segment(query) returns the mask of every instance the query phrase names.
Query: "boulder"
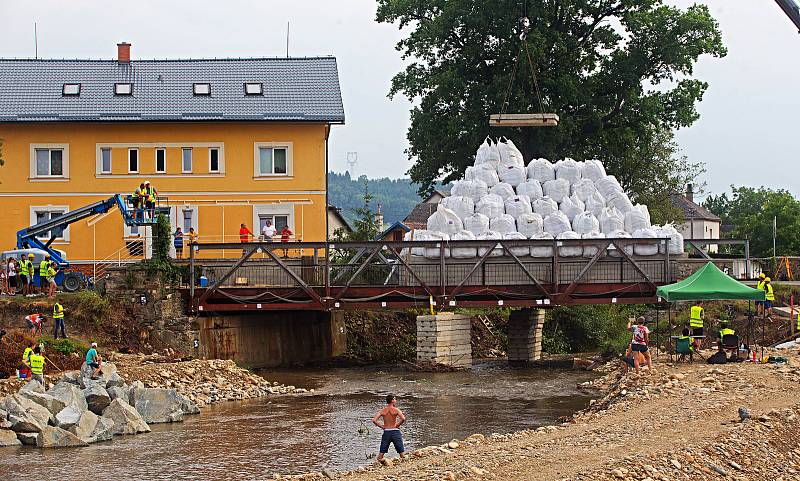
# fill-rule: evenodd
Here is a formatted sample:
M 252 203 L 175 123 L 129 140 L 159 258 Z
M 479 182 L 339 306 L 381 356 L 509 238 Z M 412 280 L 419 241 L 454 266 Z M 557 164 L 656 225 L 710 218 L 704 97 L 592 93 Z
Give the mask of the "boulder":
M 62 401 L 49 394 L 30 390 L 25 391 L 21 390 L 18 394 L 46 408 L 54 416 L 66 407 L 65 403 Z
M 109 395 L 112 401 L 118 397 L 129 402 L 130 398 L 130 392 L 131 388 L 126 384 L 120 386 L 113 386 L 106 389 Z
M 109 440 L 113 437 L 113 433 L 114 423 L 111 419 L 99 416 L 90 411 L 85 411 L 78 423 L 70 428 L 69 431 L 77 436 L 83 441 L 88 443 L 92 443 Z
M 166 389 L 150 388 L 138 389 L 138 388 L 131 391 L 132 404 L 142 417 L 147 424 L 157 423 L 178 422 L 183 420 L 182 400 L 175 389 Z
M 40 448 L 49 448 L 72 447 L 86 446 L 87 444 L 75 435 L 61 428 L 52 426 L 46 426 L 38 435 L 36 439 L 36 446 Z
M 111 403 L 111 399 L 107 391 L 98 383 L 94 383 L 90 381 L 90 382 L 84 390 L 83 393 L 87 403 L 88 409 L 96 414 L 100 415 L 107 406 Z
M 74 405 L 71 405 L 66 407 L 55 416 L 55 422 L 56 426 L 67 430 L 79 423 L 82 417 L 85 412 L 92 412 L 90 411 L 82 411 Z
M 25 392 L 45 393 L 45 389 L 43 385 L 38 381 L 32 379 L 25 384 L 19 391 L 20 394 Z
M 5 399 L 0 399 L 0 429 L 11 429 L 11 424 L 8 420 L 8 412 L 1 408 L 5 405 Z
M 85 411 L 88 407 L 83 391 L 78 387 L 77 383 L 63 382 L 61 381 L 46 392 L 46 393 L 63 402 L 65 406 L 75 406 L 80 412 Z
M 87 442 L 92 443 L 111 440 L 114 434 L 114 427 L 115 425 L 113 421 L 104 417 L 98 417 L 98 421 Z
M 184 396 L 178 393 L 177 396 L 180 402 L 180 408 L 184 414 L 200 414 L 200 410 L 197 404 L 191 400 Z
M 103 416 L 113 422 L 113 426 L 112 430 L 113 434 L 135 434 L 152 431 L 137 410 L 121 398 L 116 398 L 103 412 Z
M 126 384 L 124 379 L 115 371 L 108 377 L 106 384 L 106 389 L 113 387 L 121 387 Z
M 115 365 L 112 363 L 103 362 L 102 367 L 101 374 L 99 374 L 99 379 L 95 381 L 102 386 L 100 387 L 105 387 L 113 375 L 117 372 Z M 94 370 L 84 362 L 81 367 L 80 372 L 80 386 L 84 389 L 94 381 L 90 378 Z
M 56 382 L 59 383 L 66 383 L 73 384 L 79 387 L 80 383 L 81 376 L 80 371 L 69 371 L 64 373 Z
M 16 433 L 10 430 L 2 429 L 0 432 L 0 447 L 5 447 L 18 446 L 22 444 L 18 439 Z
M 17 438 L 23 445 L 30 446 L 35 446 L 38 435 L 38 433 L 19 432 L 17 434 Z
M 6 397 L 5 406 L 8 413 L 8 420 L 11 424 L 11 429 L 17 432 L 30 432 L 37 433 L 47 426 L 53 417 L 48 409 L 19 394 L 17 394 Z

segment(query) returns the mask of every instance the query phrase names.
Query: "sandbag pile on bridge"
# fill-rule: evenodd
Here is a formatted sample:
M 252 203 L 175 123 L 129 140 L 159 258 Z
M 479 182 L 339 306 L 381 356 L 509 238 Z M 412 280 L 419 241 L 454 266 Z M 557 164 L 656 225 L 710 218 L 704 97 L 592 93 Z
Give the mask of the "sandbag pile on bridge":
M 463 180 L 454 181 L 450 196 L 443 199 L 427 222 L 427 229 L 409 232 L 404 239 L 413 241 L 527 239 L 542 240 L 565 239 L 644 238 L 654 240 L 653 244 L 637 244 L 627 253 L 643 256 L 664 253 L 665 247 L 659 239 L 668 239 L 667 248 L 672 256 L 684 253 L 684 237 L 671 225 L 660 226 L 651 224 L 648 206 L 633 203 L 613 175 L 607 175 L 603 164 L 598 160 L 576 161 L 567 157 L 554 163 L 546 159 L 533 159 L 526 165 L 520 152 L 511 140 L 503 138 L 496 141 L 487 138 L 477 151 L 473 166 L 467 167 Z M 598 247 L 569 245 L 559 249 L 559 255 L 594 257 Z M 516 247 L 513 254 L 547 258 L 553 255 L 553 248 L 538 246 L 522 252 Z M 447 251 L 451 255 L 464 258 L 482 254 L 481 249 L 464 249 Z M 436 259 L 441 255 L 440 249 L 412 249 L 412 254 Z M 607 255 L 619 255 L 612 246 Z M 502 248 L 490 255 L 504 255 Z

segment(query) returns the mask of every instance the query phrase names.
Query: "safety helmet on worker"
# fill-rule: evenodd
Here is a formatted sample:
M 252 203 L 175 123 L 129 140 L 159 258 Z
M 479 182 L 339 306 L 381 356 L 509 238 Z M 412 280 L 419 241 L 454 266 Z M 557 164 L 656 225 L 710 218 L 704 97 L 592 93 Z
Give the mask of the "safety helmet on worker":
M 28 256 L 28 258 L 34 258 L 34 254 L 33 253 L 29 253 Z

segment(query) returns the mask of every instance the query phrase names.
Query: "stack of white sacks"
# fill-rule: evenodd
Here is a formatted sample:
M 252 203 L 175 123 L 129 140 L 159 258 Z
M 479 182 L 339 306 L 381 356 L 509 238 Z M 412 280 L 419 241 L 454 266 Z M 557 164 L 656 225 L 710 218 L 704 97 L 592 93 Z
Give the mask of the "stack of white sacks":
M 473 166 L 468 167 L 463 180 L 454 182 L 450 196 L 442 200 L 427 222 L 427 229 L 413 232 L 414 241 L 526 239 L 542 240 L 563 239 L 642 238 L 669 239 L 667 248 L 672 256 L 684 253 L 683 238 L 672 225 L 651 225 L 649 211 L 645 205 L 633 205 L 614 176 L 606 174 L 603 164 L 597 160 L 578 162 L 569 158 L 553 163 L 545 159 L 534 159 L 526 167 L 521 153 L 511 141 L 504 138 L 495 143 L 488 139 L 478 149 Z M 567 257 L 595 256 L 598 248 L 594 246 L 583 247 L 567 245 L 559 247 L 559 255 Z M 652 243 L 625 248 L 627 253 L 645 256 L 658 254 L 666 248 L 657 240 Z M 553 255 L 552 245 L 511 249 L 517 256 L 549 257 Z M 457 258 L 468 258 L 483 255 L 486 249 L 454 248 L 445 251 L 445 255 Z M 412 254 L 438 259 L 440 249 L 413 248 Z M 506 252 L 496 248 L 489 256 L 502 256 Z M 612 246 L 607 255 L 620 256 Z M 412 239 L 410 232 L 405 240 Z

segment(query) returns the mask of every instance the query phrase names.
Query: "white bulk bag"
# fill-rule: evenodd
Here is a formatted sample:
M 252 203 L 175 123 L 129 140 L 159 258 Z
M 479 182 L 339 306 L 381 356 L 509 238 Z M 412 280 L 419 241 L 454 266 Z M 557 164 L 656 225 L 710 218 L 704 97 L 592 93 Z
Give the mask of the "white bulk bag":
M 503 198 L 495 194 L 487 194 L 478 201 L 476 205 L 476 212 L 483 214 L 490 219 L 501 215 L 505 213 L 504 201 Z
M 476 236 L 489 231 L 489 217 L 481 213 L 474 213 L 474 214 L 463 219 L 464 229 L 470 231 Z
M 667 224 L 662 227 L 660 236 L 669 238 L 668 249 L 670 255 L 680 255 L 684 254 L 684 237 L 677 231 L 673 225 Z M 660 246 L 659 252 L 663 254 L 663 246 Z
M 605 234 L 608 238 L 612 232 L 624 230 L 624 217 L 616 208 L 607 207 L 602 210 L 599 220 L 601 232 Z
M 512 185 L 508 183 L 504 182 L 500 182 L 488 190 L 490 194 L 494 194 L 500 196 L 503 200 L 516 194 Z
M 505 209 L 506 213 L 517 219 L 520 215 L 532 213 L 532 205 L 529 197 L 525 195 L 516 195 L 505 199 Z
M 496 169 L 490 164 L 480 164 L 474 167 L 467 167 L 467 171 L 465 174 L 465 180 L 478 180 L 482 181 L 490 188 L 499 183 L 499 178 Z
M 609 233 L 605 233 L 606 238 L 620 239 L 631 238 L 632 235 L 623 230 L 617 230 Z M 615 257 L 623 257 L 617 250 L 613 244 L 608 247 L 608 255 Z M 633 255 L 634 252 L 633 245 L 626 245 L 623 250 L 629 255 Z
M 531 160 L 527 167 L 528 174 L 528 178 L 536 180 L 543 184 L 548 181 L 555 179 L 555 168 L 553 164 L 546 159 L 540 158 Z
M 558 251 L 560 256 L 565 257 L 578 257 L 583 255 L 583 249 L 582 245 L 562 245 L 562 243 L 559 243 Z M 582 237 L 575 232 L 571 231 L 565 231 L 558 235 L 556 239 L 563 240 L 572 240 L 579 239 Z
M 528 256 L 530 253 L 530 246 L 525 246 L 523 247 L 509 247 L 508 250 L 516 256 Z M 527 237 L 521 233 L 517 232 L 511 232 L 503 235 L 503 239 L 508 240 L 527 240 Z
M 543 191 L 540 182 L 534 179 L 527 179 L 526 181 L 520 184 L 516 187 L 516 191 L 518 195 L 527 195 L 531 200 L 535 200 L 543 197 Z
M 524 167 L 517 165 L 512 165 L 504 166 L 502 165 L 498 167 L 498 174 L 500 181 L 509 184 L 515 188 L 526 180 L 526 171 Z
M 581 178 L 581 165 L 573 159 L 569 158 L 566 158 L 555 163 L 556 179 L 563 179 L 568 181 L 570 185 L 578 182 Z
M 497 232 L 501 234 L 505 234 L 511 232 L 517 232 L 515 218 L 508 214 L 504 214 L 498 217 L 490 218 L 490 231 Z
M 572 196 L 564 199 L 559 205 L 559 210 L 564 213 L 571 222 L 580 213 L 584 212 L 585 206 L 576 196 Z
M 529 213 L 527 214 L 523 214 L 517 217 L 517 228 L 519 232 L 529 239 L 536 235 L 543 233 L 543 219 L 541 215 L 537 213 Z
M 445 242 L 449 240 L 449 235 L 445 233 L 441 232 L 429 232 L 428 235 L 430 237 L 424 240 L 433 241 Z M 441 249 L 437 247 L 430 247 L 424 249 L 425 257 L 429 259 L 439 259 L 441 254 Z M 450 249 L 445 247 L 444 252 L 445 258 L 450 258 Z
M 463 229 L 463 224 L 459 216 L 453 211 L 440 204 L 437 205 L 437 210 L 428 218 L 427 225 L 427 230 L 436 232 L 440 232 L 451 235 Z
M 583 256 L 590 258 L 594 257 L 599 250 L 599 247 L 592 245 L 583 245 Z M 605 235 L 601 233 L 597 232 L 582 234 L 581 238 L 585 240 L 600 239 L 604 239 Z
M 614 176 L 606 176 L 599 179 L 594 180 L 595 186 L 602 196 L 607 199 L 614 192 L 622 192 L 623 190 L 617 180 Z
M 473 247 L 453 247 L 449 249 L 451 257 L 460 259 L 471 258 L 475 258 L 477 255 L 477 248 Z M 450 237 L 450 241 L 460 241 L 475 240 L 476 238 L 475 234 L 468 230 L 463 230 L 456 233 Z
M 474 165 L 477 166 L 483 164 L 489 164 L 492 168 L 496 169 L 500 161 L 500 153 L 496 144 L 492 143 L 488 137 L 487 137 L 482 145 L 478 149 L 476 153 Z
M 544 218 L 543 225 L 544 231 L 556 237 L 560 233 L 572 230 L 571 229 L 571 225 L 569 220 L 564 213 L 557 211 Z
M 595 159 L 585 160 L 581 175 L 582 173 L 582 178 L 591 180 L 596 181 L 606 176 L 606 173 L 603 165 L 600 161 Z
M 641 204 L 637 204 L 633 206 L 633 209 L 639 210 L 644 215 L 646 219 L 648 224 L 651 223 L 651 219 L 648 207 L 645 205 Z
M 572 223 L 572 230 L 579 234 L 583 235 L 593 233 L 599 233 L 600 231 L 599 220 L 590 212 L 586 211 L 575 216 Z
M 431 240 L 430 231 L 426 230 L 419 229 L 410 231 L 404 234 L 404 241 L 420 241 Z M 424 248 L 420 247 L 411 247 L 411 255 L 420 257 L 424 256 L 425 252 Z M 405 255 L 406 253 L 406 249 L 404 249 L 402 254 Z
M 607 196 L 606 197 L 606 203 L 608 207 L 613 207 L 620 211 L 621 213 L 625 214 L 633 209 L 633 205 L 627 195 L 623 192 L 616 191 Z
M 659 251 L 659 242 L 655 242 L 651 244 L 638 244 L 634 246 L 634 252 L 636 255 L 647 256 L 656 255 Z M 657 239 L 657 234 L 653 229 L 649 228 L 637 229 L 633 234 L 633 238 L 648 238 Z
M 532 246 L 530 249 L 531 256 L 539 258 L 546 257 L 553 257 L 554 252 L 553 249 L 553 242 L 554 236 L 546 232 L 532 236 L 532 240 L 543 241 L 547 241 L 547 243 L 543 243 L 543 245 L 537 246 Z
M 624 217 L 625 230 L 632 233 L 638 230 L 651 228 L 649 217 L 640 209 L 634 208 L 627 212 Z
M 462 220 L 474 213 L 474 204 L 471 198 L 463 196 L 448 196 L 441 200 L 440 205 L 455 212 L 458 216 Z
M 463 196 L 471 198 L 476 203 L 485 195 L 488 193 L 488 188 L 485 182 L 478 180 L 463 180 L 459 181 L 455 181 L 451 190 L 451 196 Z
M 558 204 L 552 199 L 546 196 L 532 201 L 533 211 L 539 214 L 544 218 L 553 213 L 558 211 Z
M 500 233 L 492 231 L 487 232 L 477 236 L 477 240 L 501 240 L 504 236 Z M 495 247 L 489 255 L 491 257 L 498 257 L 503 255 L 504 251 L 502 247 L 498 245 L 499 246 Z M 487 252 L 488 248 L 486 247 L 478 247 L 478 256 L 483 256 Z
M 511 166 L 511 165 L 520 167 L 524 169 L 525 168 L 524 159 L 522 154 L 512 141 L 503 137 L 500 140 L 497 146 L 500 154 L 500 166 Z
M 551 198 L 560 204 L 563 200 L 563 199 L 569 197 L 570 187 L 569 181 L 562 179 L 557 179 L 555 180 L 548 181 L 543 184 L 543 189 L 544 195 Z
M 596 188 L 593 181 L 589 179 L 581 179 L 576 183 L 571 186 L 571 194 L 578 197 L 581 201 L 586 202 L 593 194 L 597 192 Z
M 586 210 L 592 212 L 598 219 L 606 205 L 606 202 L 603 196 L 597 191 L 596 191 L 586 200 L 585 205 Z

